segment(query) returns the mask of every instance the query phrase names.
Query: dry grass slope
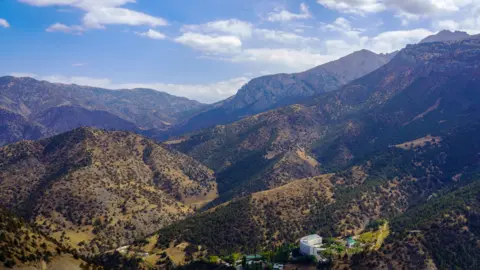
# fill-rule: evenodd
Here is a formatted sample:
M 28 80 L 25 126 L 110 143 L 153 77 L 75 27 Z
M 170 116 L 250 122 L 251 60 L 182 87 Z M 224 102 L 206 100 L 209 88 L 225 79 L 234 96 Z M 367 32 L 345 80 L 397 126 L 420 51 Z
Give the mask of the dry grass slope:
M 82 128 L 37 142 L 26 141 L 4 147 L 0 151 L 0 203 L 39 225 L 43 232 L 50 234 L 61 242 L 72 246 L 85 253 L 96 253 L 112 249 L 140 238 L 193 213 L 196 207 L 205 203 L 217 196 L 215 179 L 212 171 L 187 156 L 174 151 L 168 150 L 152 141 L 128 132 L 109 132 L 88 128 Z

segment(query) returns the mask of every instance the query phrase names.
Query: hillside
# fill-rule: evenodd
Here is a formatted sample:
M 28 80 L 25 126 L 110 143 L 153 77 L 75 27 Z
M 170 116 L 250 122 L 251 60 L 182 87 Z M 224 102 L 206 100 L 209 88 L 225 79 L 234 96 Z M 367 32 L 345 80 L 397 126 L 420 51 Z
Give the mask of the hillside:
M 25 141 L 0 148 L 0 204 L 37 224 L 42 231 L 63 243 L 79 249 L 83 253 L 96 253 L 121 246 L 155 231 L 164 226 L 190 215 L 199 207 L 213 199 L 217 196 L 216 182 L 212 171 L 190 158 L 178 152 L 168 150 L 150 140 L 128 132 L 109 132 L 88 128 L 81 128 L 39 141 Z
M 346 265 L 336 265 L 340 268 L 365 269 L 385 269 L 389 268 L 398 269 L 404 268 L 409 269 L 477 269 L 479 265 L 478 259 L 480 255 L 478 245 L 480 238 L 480 225 L 479 221 L 480 205 L 478 198 L 480 194 L 480 183 L 478 180 L 461 188 L 443 191 L 424 204 L 413 208 L 402 215 L 394 219 L 393 226 L 394 233 L 387 240 L 386 245 L 377 252 L 362 254 Z
M 30 122 L 22 116 L 1 108 L 0 109 L 0 146 L 5 145 L 9 143 L 26 139 L 30 140 L 40 138 L 44 132 L 44 129 L 39 125 Z
M 346 266 L 342 262 L 343 258 L 336 258 L 337 270 L 347 267 L 366 269 L 386 269 L 385 264 L 397 268 L 434 269 L 429 267 L 432 263 L 440 268 L 450 268 L 455 265 L 465 269 L 475 269 L 479 233 L 477 229 L 479 185 L 478 170 L 480 145 L 475 136 L 480 130 L 480 123 L 457 129 L 443 136 L 441 142 L 433 137 L 426 143 L 415 142 L 395 146 L 371 155 L 360 164 L 336 173 L 293 181 L 277 188 L 256 193 L 221 205 L 160 230 L 157 246 L 163 248 L 180 243 L 189 243 L 193 246 L 201 245 L 212 254 L 224 255 L 236 252 L 250 253 L 265 250 L 272 250 L 285 244 L 296 243 L 300 237 L 314 233 L 327 237 L 344 237 L 364 233 L 371 222 L 380 219 L 387 219 L 392 223 L 390 236 L 379 251 L 354 255 L 348 258 Z M 410 231 L 421 230 L 421 234 L 409 238 Z M 466 251 L 461 254 L 451 256 L 459 249 Z M 465 243 L 465 247 L 460 248 L 461 243 Z
M 371 220 L 384 218 L 392 221 L 394 233 L 400 231 L 395 220 L 423 205 L 436 196 L 443 197 L 443 190 L 456 189 L 478 180 L 479 151 L 480 146 L 476 138 L 480 128 L 480 92 L 477 78 L 480 49 L 480 40 L 468 40 L 455 43 L 429 43 L 406 47 L 390 63 L 370 74 L 336 91 L 320 96 L 305 104 L 295 105 L 250 117 L 226 126 L 221 126 L 182 138 L 171 145 L 197 158 L 217 171 L 221 199 L 243 195 L 251 195 L 220 206 L 160 231 L 159 246 L 164 246 L 172 241 L 199 244 L 198 238 L 214 253 L 242 251 L 252 252 L 295 241 L 301 236 L 315 232 L 325 236 L 346 236 L 360 233 Z M 296 188 L 281 197 L 289 203 L 270 204 L 252 200 L 260 189 L 266 192 L 287 188 L 297 182 L 301 175 L 310 176 L 311 170 L 298 170 L 295 161 L 306 161 L 320 172 L 333 172 L 327 183 L 308 188 L 312 191 L 330 185 L 330 189 L 322 191 L 320 197 L 330 194 L 330 200 L 324 200 L 319 204 L 303 202 L 297 198 L 308 197 L 308 193 L 296 195 Z M 402 256 L 415 256 L 417 250 L 433 248 L 423 241 L 411 247 L 400 241 L 392 248 L 405 251 Z M 424 256 L 425 262 L 432 260 L 438 265 L 462 265 L 457 259 L 446 262 L 432 253 Z M 285 162 L 284 157 L 300 149 L 296 159 Z M 228 243 L 220 237 L 207 241 L 213 235 L 223 235 L 224 230 L 229 237 Z M 464 263 L 474 263 L 475 254 L 469 251 Z M 235 213 L 242 223 L 230 220 L 231 213 Z M 276 176 L 270 172 L 285 170 Z M 271 214 L 263 215 L 266 206 Z M 425 223 L 436 219 L 427 217 Z M 242 231 L 237 238 L 235 231 Z M 437 235 L 433 234 L 427 239 L 432 239 Z M 206 228 L 199 224 L 210 224 Z M 309 213 L 305 217 L 299 213 Z
M 455 43 L 428 43 L 409 46 L 400 52 L 385 66 L 335 91 L 321 95 L 302 104 L 288 106 L 246 118 L 234 123 L 200 131 L 170 142 L 171 146 L 197 159 L 216 171 L 218 178 L 220 196 L 226 199 L 276 187 L 295 179 L 314 176 L 320 173 L 338 170 L 363 161 L 372 153 L 388 149 L 392 146 L 443 133 L 447 134 L 453 130 L 474 123 L 479 119 L 478 108 L 480 102 L 479 83 L 475 76 L 478 72 L 480 40 L 467 40 Z
M 7 269 L 11 268 L 16 269 L 45 269 L 46 266 L 49 269 L 65 269 L 80 270 L 82 265 L 88 265 L 84 261 L 75 258 L 70 254 L 66 253 L 65 249 L 44 236 L 34 228 L 21 219 L 0 207 L 0 269 Z
M 379 55 L 367 50 L 361 50 L 336 60 L 300 73 L 290 74 L 277 74 L 265 76 L 253 79 L 240 89 L 238 90 L 237 94 L 223 101 L 218 102 L 209 108 L 195 115 L 185 122 L 166 133 L 177 135 L 199 129 L 232 122 L 244 117 L 298 102 L 308 97 L 335 90 L 341 86 L 346 84 L 371 72 L 387 63 L 395 54 Z
M 161 130 L 169 127 L 182 119 L 188 111 L 202 108 L 204 104 L 184 98 L 174 96 L 166 93 L 148 89 L 118 90 L 110 90 L 85 86 L 51 83 L 30 78 L 21 78 L 6 76 L 0 78 L 0 109 L 17 118 L 22 118 L 25 123 L 32 127 L 40 127 L 41 134 L 32 134 L 26 131 L 22 134 L 18 127 L 13 131 L 9 128 L 1 129 L 0 137 L 4 138 L 1 145 L 17 141 L 21 139 L 35 139 L 56 134 L 83 126 L 90 126 L 101 128 L 123 130 L 145 130 L 152 129 Z

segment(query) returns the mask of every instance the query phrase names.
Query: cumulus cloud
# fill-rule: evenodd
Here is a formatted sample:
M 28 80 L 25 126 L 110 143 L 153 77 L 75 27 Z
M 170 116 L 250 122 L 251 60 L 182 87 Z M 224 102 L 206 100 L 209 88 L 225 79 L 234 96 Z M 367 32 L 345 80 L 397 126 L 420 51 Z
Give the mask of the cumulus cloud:
M 327 8 L 338 11 L 342 13 L 347 13 L 360 15 L 364 16 L 369 13 L 376 13 L 389 10 L 394 12 L 395 16 L 401 20 L 402 25 L 406 26 L 412 21 L 421 19 L 430 18 L 433 16 L 443 16 L 461 11 L 475 3 L 477 1 L 471 0 L 390 0 L 317 0 L 317 3 Z
M 238 37 L 234 36 L 213 36 L 190 32 L 187 32 L 180 36 L 176 38 L 175 41 L 184 45 L 191 47 L 195 49 L 213 54 L 226 53 L 233 53 L 237 52 L 241 49 L 242 43 Z
M 160 82 L 144 83 L 115 83 L 111 80 L 106 78 L 97 78 L 78 76 L 49 75 L 45 76 L 32 73 L 13 73 L 9 75 L 20 77 L 31 77 L 40 80 L 48 81 L 54 83 L 73 84 L 112 89 L 124 89 L 145 88 L 163 91 L 176 96 L 182 96 L 202 102 L 207 103 L 212 103 L 229 97 L 233 95 L 245 84 L 249 81 L 249 77 L 238 77 L 223 81 L 201 84 L 173 84 Z
M 124 8 L 122 6 L 129 3 L 135 3 L 135 0 L 20 0 L 20 2 L 35 6 L 69 6 L 83 10 L 86 12 L 83 18 L 83 28 L 95 28 L 100 29 L 110 24 L 120 24 L 136 26 L 140 25 L 159 26 L 164 26 L 169 23 L 163 18 L 153 16 L 143 13 Z
M 351 22 L 345 18 L 343 17 L 338 17 L 335 21 L 330 24 L 326 24 L 323 28 L 325 30 L 330 31 L 337 32 L 341 34 L 347 38 L 350 38 L 359 39 L 362 32 L 366 31 L 365 30 L 360 28 L 355 28 L 351 26 Z
M 183 96 L 206 103 L 213 103 L 227 98 L 235 94 L 243 85 L 247 83 L 250 79 L 246 77 L 238 77 L 223 81 L 204 84 L 177 84 L 155 83 L 135 83 L 114 85 L 116 89 L 146 88 L 162 91 L 179 96 Z
M 308 42 L 313 41 L 319 41 L 319 39 L 318 38 L 301 36 L 297 34 L 289 32 L 279 30 L 263 29 L 255 29 L 255 33 L 260 39 L 272 41 L 285 44 L 295 44 Z
M 237 62 L 259 62 L 274 65 L 282 65 L 286 71 L 293 72 L 302 71 L 327 62 L 334 60 L 336 56 L 328 55 L 324 55 L 307 50 L 300 50 L 284 48 L 276 49 L 278 48 L 254 48 L 245 50 L 240 54 L 234 56 L 230 61 Z
M 79 7 L 84 9 L 88 9 L 97 6 L 109 6 L 111 7 L 124 5 L 128 3 L 135 3 L 135 0 L 18 0 L 21 2 L 29 4 L 35 6 L 49 6 L 53 5 L 64 6 L 72 6 Z
M 55 23 L 47 28 L 46 31 L 49 32 L 59 32 L 76 34 L 80 34 L 84 31 L 83 27 L 77 25 L 69 26 L 59 23 Z
M 107 24 L 120 24 L 136 26 L 140 25 L 159 26 L 163 26 L 167 25 L 166 20 L 148 15 L 143 13 L 123 8 L 100 7 L 90 11 L 85 15 L 83 19 L 84 25 L 90 28 L 103 28 Z
M 382 32 L 374 36 L 367 36 L 364 29 L 354 28 L 349 20 L 343 17 L 339 17 L 333 22 L 324 26 L 324 30 L 337 32 L 340 36 L 340 39 L 328 40 L 325 43 L 328 54 L 333 54 L 338 56 L 345 55 L 354 51 L 362 49 L 368 49 L 378 53 L 389 53 L 401 49 L 407 45 L 417 43 L 424 38 L 434 33 L 427 29 L 422 28 L 405 30 L 391 31 Z
M 318 3 L 330 9 L 336 10 L 340 12 L 349 13 L 360 14 L 378 12 L 385 10 L 385 6 L 383 1 L 377 0 L 317 0 L 317 4 Z
M 162 33 L 159 32 L 152 29 L 150 29 L 146 32 L 138 32 L 134 33 L 140 36 L 147 37 L 151 39 L 163 40 L 167 37 Z
M 432 25 L 434 29 L 438 31 L 446 29 L 449 30 L 456 30 L 465 31 L 471 34 L 480 34 L 480 1 L 465 8 L 460 12 L 457 12 L 455 16 L 445 17 L 437 20 L 433 20 Z
M 308 7 L 305 3 L 301 3 L 300 6 L 300 13 L 293 13 L 285 9 L 277 10 L 268 14 L 267 20 L 272 22 L 283 21 L 288 21 L 302 19 L 308 19 L 312 17 Z
M 7 20 L 6 20 L 2 18 L 0 18 L 0 27 L 7 28 L 11 27 L 10 26 L 10 25 Z
M 426 37 L 435 33 L 425 29 L 422 28 L 418 29 L 396 31 L 390 31 L 384 32 L 374 37 L 369 39 L 366 47 L 371 50 L 378 53 L 387 53 L 402 49 L 408 44 L 413 44 L 417 43 Z
M 236 36 L 242 38 L 246 38 L 251 37 L 252 33 L 252 24 L 248 22 L 243 21 L 236 19 L 230 19 L 228 20 L 220 20 L 216 21 L 208 22 L 204 24 L 190 25 L 186 25 L 182 27 L 182 32 L 198 32 L 208 34 L 214 33 L 221 34 L 226 34 Z
M 111 81 L 109 79 L 101 78 L 95 78 L 80 76 L 71 76 L 73 77 L 58 75 L 48 75 L 44 76 L 33 73 L 11 73 L 10 76 L 21 77 L 29 77 L 54 83 L 73 84 L 89 86 L 96 87 L 107 88 L 111 85 Z

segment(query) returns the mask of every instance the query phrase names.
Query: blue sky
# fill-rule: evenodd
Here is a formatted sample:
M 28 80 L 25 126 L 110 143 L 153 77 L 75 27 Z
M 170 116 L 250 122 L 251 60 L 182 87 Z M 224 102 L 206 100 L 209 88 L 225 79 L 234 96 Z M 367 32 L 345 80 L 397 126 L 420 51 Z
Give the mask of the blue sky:
M 476 0 L 277 0 L 38 0 L 0 0 L 0 75 L 30 76 L 54 82 L 73 83 L 116 89 L 121 88 L 147 87 L 209 103 L 229 97 L 251 78 L 267 74 L 302 71 L 364 48 L 380 53 L 385 53 L 400 49 L 407 44 L 417 42 L 426 36 L 443 29 L 458 29 L 474 34 L 480 32 L 480 1 Z

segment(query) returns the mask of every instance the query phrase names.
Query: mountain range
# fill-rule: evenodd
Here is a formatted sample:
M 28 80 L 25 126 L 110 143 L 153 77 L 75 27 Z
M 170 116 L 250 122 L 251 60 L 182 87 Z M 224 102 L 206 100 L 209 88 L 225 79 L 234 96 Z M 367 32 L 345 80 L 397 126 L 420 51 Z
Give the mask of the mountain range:
M 160 139 L 205 127 L 232 122 L 241 118 L 285 105 L 292 104 L 307 97 L 336 89 L 340 86 L 366 74 L 385 64 L 394 54 L 376 54 L 365 49 L 339 59 L 303 72 L 294 74 L 277 74 L 254 79 L 240 89 L 236 95 L 212 105 L 208 105 L 149 89 L 112 90 L 74 85 L 55 84 L 28 78 L 17 78 L 8 76 L 0 78 L 0 113 L 5 116 L 0 123 L 0 146 L 24 139 L 37 139 L 58 134 L 82 126 L 88 126 L 106 129 L 134 131 L 152 137 Z
M 2 132 L 15 140 L 35 139 L 57 133 L 61 134 L 42 139 L 17 142 L 0 148 L 0 206 L 9 210 L 8 219 L 27 221 L 35 232 L 69 253 L 79 255 L 86 261 L 111 269 L 128 268 L 165 268 L 202 259 L 211 261 L 219 255 L 224 260 L 238 254 L 267 253 L 296 243 L 303 236 L 317 232 L 328 242 L 352 236 L 364 241 L 362 249 L 330 254 L 333 269 L 478 269 L 480 234 L 480 143 L 477 138 L 480 131 L 480 39 L 457 32 L 441 32 L 415 45 L 411 45 L 391 55 L 379 55 L 362 51 L 302 73 L 273 75 L 252 80 L 233 97 L 213 105 L 205 105 L 182 99 L 183 106 L 160 121 L 154 114 L 142 119 L 145 108 L 139 98 L 133 106 L 126 97 L 121 104 L 105 102 L 103 89 L 86 88 L 88 93 L 100 93 L 98 101 L 76 98 L 74 102 L 61 95 L 49 105 L 46 97 L 35 99 L 20 92 L 37 93 L 30 85 L 40 84 L 39 94 L 53 86 L 32 79 L 5 77 L 1 94 Z M 8 259 L 21 264 L 22 250 L 3 249 L 13 233 L 7 242 L 0 236 L 0 256 L 8 251 Z M 158 138 L 183 131 L 189 131 L 159 143 L 134 132 Z M 121 90 L 119 95 L 136 91 L 157 95 L 149 90 Z M 57 91 L 70 87 L 82 92 L 83 87 L 59 85 Z M 122 246 L 128 246 L 128 252 L 121 254 Z
M 253 79 L 239 90 L 234 96 L 211 105 L 204 104 L 158 91 L 147 89 L 119 90 L 110 90 L 98 88 L 45 82 L 29 78 L 17 78 L 9 76 L 0 78 L 0 113 L 3 117 L 0 121 L 0 146 L 24 139 L 37 139 L 61 133 L 82 126 L 89 126 L 106 129 L 134 131 L 160 140 L 220 124 L 227 124 L 245 117 L 280 107 L 301 102 L 307 98 L 334 90 L 377 69 L 387 63 L 395 56 L 396 52 L 388 54 L 376 54 L 367 50 L 361 50 L 336 60 L 299 73 L 289 74 L 274 74 Z M 419 42 L 457 41 L 471 37 L 467 33 L 458 31 L 454 32 L 444 30 Z
M 443 30 L 434 35 L 429 36 L 419 42 L 420 44 L 423 43 L 440 42 L 459 41 L 467 39 L 472 37 L 472 36 L 465 32 L 461 31 L 455 31 Z
M 345 84 L 363 76 L 386 64 L 395 54 L 376 54 L 367 50 L 361 50 L 348 55 L 339 59 L 316 67 L 303 72 L 291 74 L 277 74 L 265 76 L 253 79 L 244 86 L 233 96 L 210 106 L 189 118 L 187 121 L 173 128 L 168 134 L 172 134 L 176 135 L 187 132 L 220 124 L 230 123 L 245 117 L 283 106 L 296 103 L 302 100 L 315 95 L 334 90 Z
M 57 134 L 83 126 L 89 126 L 106 129 L 127 130 L 140 132 L 144 130 L 155 129 L 165 129 L 181 120 L 188 111 L 199 109 L 206 105 L 195 101 L 180 97 L 173 96 L 166 93 L 148 89 L 118 90 L 111 90 L 82 86 L 51 83 L 30 78 L 19 78 L 8 76 L 0 78 L 0 112 L 3 116 L 0 121 L 0 145 L 6 144 L 24 139 L 36 139 Z
M 320 95 L 311 101 L 274 110 L 243 119 L 235 123 L 201 131 L 176 141 L 175 147 L 203 162 L 216 171 L 220 195 L 218 203 L 238 198 L 161 230 L 159 234 L 158 246 L 162 248 L 172 241 L 207 245 L 216 255 L 225 252 L 249 252 L 281 246 L 315 231 L 325 236 L 349 236 L 363 230 L 370 221 L 384 217 L 397 225 L 392 230 L 394 244 L 388 248 L 396 249 L 409 230 L 421 230 L 416 241 L 429 253 L 423 259 L 421 268 L 428 269 L 428 259 L 439 268 L 456 265 L 461 268 L 474 269 L 478 266 L 476 244 L 480 238 L 477 219 L 478 187 L 479 144 L 476 139 L 480 125 L 480 87 L 478 79 L 480 59 L 480 40 L 473 39 L 457 42 L 411 45 L 401 51 L 386 65 L 338 90 Z M 471 190 L 471 202 L 462 196 L 457 204 L 449 205 L 449 198 Z M 454 258 L 441 256 L 455 251 L 462 241 L 466 241 L 465 252 Z M 383 262 L 389 269 L 402 262 L 399 258 L 389 262 L 384 255 Z M 431 207 L 427 215 L 419 216 L 418 210 Z M 452 221 L 442 221 L 441 213 L 451 215 Z M 416 254 L 403 254 L 409 263 Z M 460 236 L 459 226 L 468 236 Z M 460 223 L 460 216 L 466 218 Z

